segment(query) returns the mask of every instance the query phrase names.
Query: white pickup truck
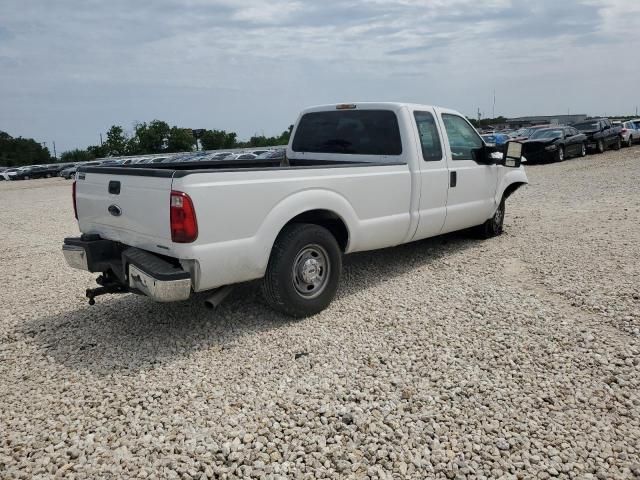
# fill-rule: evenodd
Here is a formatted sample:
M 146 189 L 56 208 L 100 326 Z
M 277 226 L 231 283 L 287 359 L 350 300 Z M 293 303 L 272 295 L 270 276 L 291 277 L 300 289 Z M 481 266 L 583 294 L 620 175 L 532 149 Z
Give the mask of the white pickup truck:
M 63 252 L 69 266 L 98 273 L 99 288 L 86 290 L 91 304 L 102 293 L 136 292 L 162 302 L 186 300 L 195 292 L 211 291 L 211 295 L 236 283 L 262 278 L 264 297 L 273 308 L 296 317 L 312 315 L 327 307 L 335 295 L 340 277 L 343 254 L 384 248 L 473 227 L 485 238 L 502 232 L 506 198 L 528 181 L 521 163 L 521 144 L 511 141 L 504 155 L 496 157 L 495 147 L 487 146 L 465 117 L 450 109 L 402 103 L 358 103 L 320 106 L 303 110 L 295 124 L 284 161 L 257 160 L 166 163 L 107 167 L 79 167 L 73 189 L 74 206 L 82 236 L 64 239 Z

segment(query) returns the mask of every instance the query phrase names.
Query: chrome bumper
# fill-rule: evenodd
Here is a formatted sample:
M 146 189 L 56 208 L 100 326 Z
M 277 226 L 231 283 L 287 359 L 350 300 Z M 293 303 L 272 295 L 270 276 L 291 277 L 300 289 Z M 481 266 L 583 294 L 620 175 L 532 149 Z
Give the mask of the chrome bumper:
M 191 279 L 167 280 L 159 280 L 144 272 L 134 265 L 130 264 L 128 273 L 129 287 L 140 292 L 149 297 L 159 302 L 170 302 L 187 300 L 190 296 L 191 292 Z
M 172 262 L 146 251 L 136 248 L 123 246 L 111 241 L 95 238 L 66 238 L 62 249 L 66 262 L 70 267 L 91 272 L 103 274 L 97 280 L 100 285 L 116 288 L 120 293 L 130 291 L 143 294 L 159 302 L 170 302 L 187 300 L 191 294 L 191 275 Z
M 73 268 L 89 271 L 88 267 L 87 254 L 84 248 L 79 246 L 69 245 L 64 244 L 62 250 L 63 250 L 63 254 L 68 265 Z

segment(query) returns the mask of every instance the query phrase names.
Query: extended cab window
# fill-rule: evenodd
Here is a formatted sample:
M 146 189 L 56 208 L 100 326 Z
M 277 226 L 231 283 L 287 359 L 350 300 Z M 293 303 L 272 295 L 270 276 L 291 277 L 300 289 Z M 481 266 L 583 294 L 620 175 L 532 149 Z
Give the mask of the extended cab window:
M 375 155 L 395 156 L 402 154 L 402 147 L 400 133 L 397 118 L 394 112 L 387 110 L 338 110 L 335 111 L 311 112 L 303 115 L 297 127 L 292 146 L 293 151 L 335 154 Z
M 423 159 L 426 161 L 438 161 L 442 159 L 442 150 L 438 130 L 433 115 L 428 112 L 416 111 L 414 114 L 419 134 L 422 150 Z
M 453 160 L 473 160 L 472 151 L 482 147 L 483 143 L 480 137 L 467 121 L 457 115 L 447 114 L 443 114 L 442 117 L 447 134 Z

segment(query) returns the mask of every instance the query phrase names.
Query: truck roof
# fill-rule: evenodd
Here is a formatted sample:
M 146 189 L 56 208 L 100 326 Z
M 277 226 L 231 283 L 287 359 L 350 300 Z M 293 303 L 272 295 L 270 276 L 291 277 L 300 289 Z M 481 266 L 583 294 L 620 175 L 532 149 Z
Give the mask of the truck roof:
M 341 103 L 336 103 L 312 106 L 304 109 L 301 113 L 339 109 L 338 107 L 342 107 L 345 109 L 383 109 L 398 110 L 403 107 L 414 108 L 412 109 L 421 108 L 438 108 L 449 111 L 454 111 L 446 108 L 430 105 L 402 102 L 339 102 Z

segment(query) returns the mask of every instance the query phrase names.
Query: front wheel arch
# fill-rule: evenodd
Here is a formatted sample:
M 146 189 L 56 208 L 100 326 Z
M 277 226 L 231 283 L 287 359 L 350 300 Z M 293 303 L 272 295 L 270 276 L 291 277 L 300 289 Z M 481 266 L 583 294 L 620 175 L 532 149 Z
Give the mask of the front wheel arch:
M 503 193 L 502 198 L 502 199 L 506 200 L 507 199 L 517 190 L 521 187 L 527 184 L 528 183 L 522 182 L 514 182 L 507 186 Z

